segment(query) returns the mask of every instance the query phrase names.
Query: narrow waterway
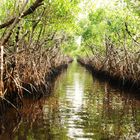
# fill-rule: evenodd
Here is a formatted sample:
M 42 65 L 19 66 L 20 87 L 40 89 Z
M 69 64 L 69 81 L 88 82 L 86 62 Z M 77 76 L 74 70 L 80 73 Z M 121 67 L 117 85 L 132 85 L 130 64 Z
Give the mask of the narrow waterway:
M 70 65 L 68 69 L 58 77 L 55 83 L 54 90 L 51 96 L 42 98 L 37 101 L 29 99 L 24 101 L 24 107 L 20 111 L 22 117 L 18 117 L 17 113 L 13 110 L 10 110 L 5 116 L 1 118 L 0 131 L 0 140 L 109 140 L 107 139 L 114 140 L 124 139 L 128 140 L 135 139 L 140 139 L 140 100 L 134 97 L 127 93 L 124 93 L 116 89 L 111 88 L 108 84 L 104 82 L 100 82 L 95 78 L 87 71 L 82 67 L 75 62 Z

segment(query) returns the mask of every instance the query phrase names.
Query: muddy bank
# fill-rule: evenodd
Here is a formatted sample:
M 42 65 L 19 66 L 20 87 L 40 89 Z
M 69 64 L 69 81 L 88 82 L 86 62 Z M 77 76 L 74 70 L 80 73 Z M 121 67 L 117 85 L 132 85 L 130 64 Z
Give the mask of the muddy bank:
M 95 67 L 95 66 L 90 63 L 90 61 L 86 61 L 83 59 L 79 58 L 78 57 L 77 62 L 83 66 L 88 70 L 97 78 L 102 81 L 107 81 L 111 86 L 122 89 L 123 90 L 125 90 L 131 92 L 140 93 L 140 82 L 138 79 L 137 81 L 131 78 L 130 79 L 126 77 L 122 77 L 121 75 L 116 76 L 112 75 L 107 71 L 106 71 L 103 69 L 99 69 Z

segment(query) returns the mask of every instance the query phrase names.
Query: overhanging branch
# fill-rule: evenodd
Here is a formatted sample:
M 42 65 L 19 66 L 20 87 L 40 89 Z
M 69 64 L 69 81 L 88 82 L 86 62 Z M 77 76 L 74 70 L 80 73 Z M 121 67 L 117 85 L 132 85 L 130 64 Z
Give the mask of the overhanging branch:
M 43 3 L 41 3 L 45 0 L 37 0 L 24 12 L 23 13 L 21 17 L 22 18 L 33 13 L 39 6 L 43 5 Z M 2 29 L 9 26 L 15 21 L 16 17 L 15 17 L 10 20 L 0 25 L 0 29 Z

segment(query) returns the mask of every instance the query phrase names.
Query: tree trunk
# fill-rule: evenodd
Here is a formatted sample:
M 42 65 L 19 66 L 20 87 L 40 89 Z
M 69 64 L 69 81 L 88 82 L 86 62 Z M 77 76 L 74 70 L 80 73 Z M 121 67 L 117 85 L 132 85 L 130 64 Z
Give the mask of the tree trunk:
M 4 92 L 4 85 L 3 80 L 4 66 L 4 57 L 3 59 L 4 53 L 4 47 L 3 44 L 0 48 L 0 60 L 1 58 L 0 68 L 1 72 L 0 70 L 0 96 L 3 96 Z

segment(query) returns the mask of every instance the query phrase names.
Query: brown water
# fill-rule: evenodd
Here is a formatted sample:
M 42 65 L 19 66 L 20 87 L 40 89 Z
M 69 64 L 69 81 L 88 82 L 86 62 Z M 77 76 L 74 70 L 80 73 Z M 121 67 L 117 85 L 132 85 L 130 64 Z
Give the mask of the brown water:
M 106 83 L 102 82 L 102 83 L 97 80 L 87 71 L 76 63 L 72 63 L 69 67 L 67 71 L 62 74 L 56 81 L 54 90 L 50 97 L 45 97 L 37 101 L 29 99 L 24 100 L 24 107 L 20 111 L 21 119 L 14 110 L 10 109 L 8 113 L 5 116 L 1 117 L 0 128 L 0 140 L 109 140 L 107 139 L 114 140 L 125 139 L 127 140 L 140 139 L 140 101 L 134 97 L 130 96 L 130 94 L 121 92 L 121 91 L 112 88 Z

